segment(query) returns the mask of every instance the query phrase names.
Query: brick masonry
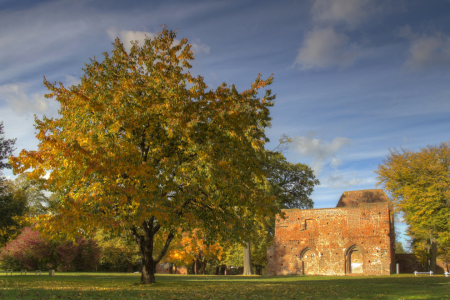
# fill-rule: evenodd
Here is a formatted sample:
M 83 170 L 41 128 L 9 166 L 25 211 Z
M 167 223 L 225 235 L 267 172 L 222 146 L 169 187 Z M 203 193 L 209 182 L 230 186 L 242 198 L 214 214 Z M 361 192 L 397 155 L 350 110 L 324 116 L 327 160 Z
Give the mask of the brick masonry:
M 267 275 L 311 274 L 318 275 L 388 275 L 395 272 L 394 236 L 393 217 L 386 194 L 380 189 L 369 190 L 345 192 L 341 197 L 336 208 L 303 210 L 297 209 L 290 209 L 282 210 L 285 214 L 285 219 L 276 217 L 274 245 L 268 249 L 267 257 L 268 261 Z

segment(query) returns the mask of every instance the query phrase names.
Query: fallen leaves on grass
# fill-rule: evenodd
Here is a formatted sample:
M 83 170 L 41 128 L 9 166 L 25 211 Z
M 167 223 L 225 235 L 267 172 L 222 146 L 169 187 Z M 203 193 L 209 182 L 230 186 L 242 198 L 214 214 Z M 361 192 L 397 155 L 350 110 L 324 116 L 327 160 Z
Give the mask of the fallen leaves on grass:
M 139 284 L 139 275 L 116 273 L 109 274 L 101 273 L 63 273 L 53 277 L 13 276 L 7 277 L 2 275 L 0 283 L 0 299 L 86 299 L 95 300 L 99 299 L 122 300 L 154 300 L 158 299 L 183 300 L 204 299 L 219 300 L 230 299 L 234 300 L 285 299 L 441 299 L 448 298 L 447 294 L 450 287 L 450 281 L 441 275 L 418 280 L 412 276 L 391 277 L 387 276 L 373 277 L 328 277 L 324 276 L 310 277 L 291 276 L 287 277 L 202 276 L 161 275 L 157 276 L 157 283 L 152 285 Z

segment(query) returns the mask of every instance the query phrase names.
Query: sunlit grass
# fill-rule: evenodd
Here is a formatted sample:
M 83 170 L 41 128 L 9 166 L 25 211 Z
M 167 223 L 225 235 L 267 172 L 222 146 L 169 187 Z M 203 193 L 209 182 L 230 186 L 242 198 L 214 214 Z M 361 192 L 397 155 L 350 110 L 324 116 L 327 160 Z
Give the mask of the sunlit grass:
M 4 271 L 0 276 L 0 299 L 176 299 L 304 299 L 450 299 L 450 279 L 443 276 L 424 276 L 404 275 L 360 277 L 296 276 L 280 277 L 232 276 L 157 275 L 157 283 L 152 285 L 140 285 L 140 274 L 114 273 L 58 273 L 52 278 L 48 274 L 20 276 L 17 272 L 10 276 L 5 276 Z

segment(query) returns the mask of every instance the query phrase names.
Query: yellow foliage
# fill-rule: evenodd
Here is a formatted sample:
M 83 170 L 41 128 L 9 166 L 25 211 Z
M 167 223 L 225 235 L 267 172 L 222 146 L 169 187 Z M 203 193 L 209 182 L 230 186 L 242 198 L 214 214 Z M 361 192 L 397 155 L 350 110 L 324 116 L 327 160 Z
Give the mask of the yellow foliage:
M 39 217 L 38 229 L 43 234 L 75 238 L 81 229 L 86 236 L 101 227 L 117 234 L 130 232 L 147 243 L 154 238 L 153 231 L 166 230 L 168 244 L 173 236 L 173 228 L 200 228 L 215 236 L 226 229 L 230 239 L 241 240 L 248 217 L 245 212 L 259 206 L 253 217 L 274 216 L 278 211 L 271 198 L 260 191 L 255 179 L 264 180 L 266 173 L 263 167 L 265 135 L 264 129 L 270 123 L 269 110 L 274 98 L 268 90 L 263 97 L 258 97 L 259 90 L 272 84 L 273 76 L 263 80 L 259 74 L 249 90 L 238 93 L 234 85 L 223 84 L 215 90 L 208 91 L 202 76 L 194 77 L 187 71 L 194 57 L 188 42 L 176 43 L 176 33 L 164 27 L 160 34 L 139 46 L 135 43 L 128 54 L 119 39 L 115 40 L 112 54 L 105 53 L 103 62 L 93 59 L 86 65 L 81 83 L 68 89 L 43 79 L 48 91 L 47 98 L 53 98 L 60 103 L 60 118 L 35 117 L 36 137 L 40 141 L 37 152 L 22 150 L 18 156 L 9 158 L 15 174 L 31 169 L 31 177 L 43 179 L 48 190 L 59 194 L 57 203 L 50 214 Z M 215 255 L 220 251 L 215 247 L 201 249 Z M 42 178 L 48 171 L 49 179 Z M 230 229 L 225 224 L 234 224 Z M 213 222 L 220 226 L 209 226 Z
M 195 258 L 208 260 L 215 259 L 221 260 L 223 252 L 222 246 L 218 243 L 208 245 L 205 239 L 204 234 L 200 229 L 195 229 L 190 232 L 184 232 L 181 237 L 174 246 L 175 249 L 170 250 L 168 254 L 167 261 L 175 264 L 179 266 L 186 266 L 192 263 Z
M 429 146 L 416 152 L 402 149 L 402 151 L 393 150 L 387 158 L 383 165 L 380 165 L 377 171 L 379 184 L 390 192 L 395 209 L 404 213 L 404 217 L 406 221 L 410 226 L 409 232 L 415 237 L 424 238 L 428 238 L 432 237 L 437 238 L 438 244 L 450 246 L 450 142 L 444 142 L 437 146 Z

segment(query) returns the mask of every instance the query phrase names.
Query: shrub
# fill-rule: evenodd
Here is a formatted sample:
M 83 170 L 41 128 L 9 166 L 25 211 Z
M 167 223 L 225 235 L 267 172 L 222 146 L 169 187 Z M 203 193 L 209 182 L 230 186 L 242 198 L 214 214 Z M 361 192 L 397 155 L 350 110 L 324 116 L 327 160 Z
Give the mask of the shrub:
M 41 269 L 57 269 L 61 271 L 92 271 L 99 264 L 100 256 L 100 249 L 94 240 L 81 237 L 77 239 L 76 244 L 69 242 L 46 241 L 40 235 L 38 231 L 34 231 L 29 227 L 25 227 L 20 235 L 14 240 L 8 243 L 4 249 L 0 253 L 0 264 L 5 269 L 26 269 L 30 270 Z

